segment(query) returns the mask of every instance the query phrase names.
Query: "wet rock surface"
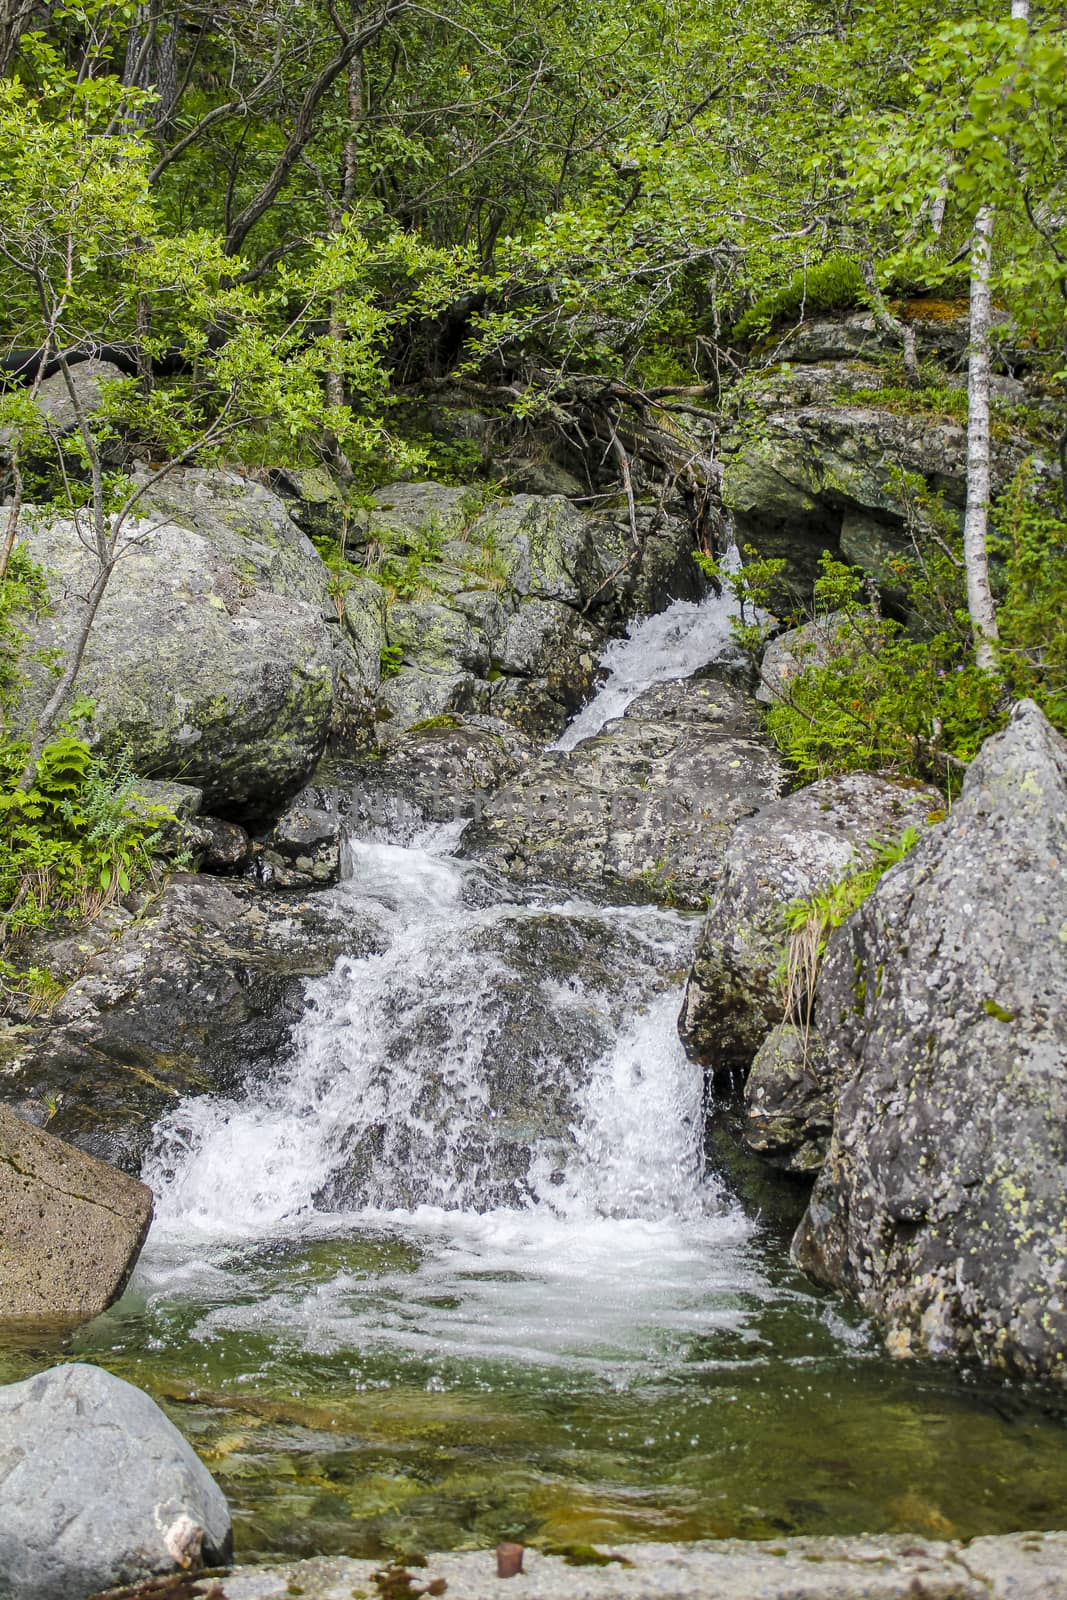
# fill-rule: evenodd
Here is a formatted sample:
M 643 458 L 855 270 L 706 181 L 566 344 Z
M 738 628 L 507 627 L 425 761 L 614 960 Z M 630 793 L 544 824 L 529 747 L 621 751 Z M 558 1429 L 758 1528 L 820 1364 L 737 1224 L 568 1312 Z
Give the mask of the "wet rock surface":
M 717 1600 L 910 1600 L 920 1594 L 932 1600 L 1067 1600 L 1067 1534 L 1027 1533 L 978 1539 L 966 1546 L 905 1535 L 846 1538 L 787 1538 L 776 1542 L 744 1541 L 603 1545 L 571 1559 L 529 1548 L 523 1552 L 522 1572 L 509 1579 L 507 1593 L 533 1600 L 643 1600 L 696 1600 L 696 1596 L 715 1596 Z M 225 1600 L 282 1600 L 298 1591 L 309 1600 L 350 1600 L 354 1590 L 373 1595 L 391 1581 L 420 1593 L 446 1592 L 454 1600 L 488 1600 L 502 1591 L 493 1551 L 467 1551 L 432 1555 L 404 1577 L 405 1567 L 337 1557 L 260 1567 L 238 1567 L 222 1581 Z M 446 1591 L 430 1590 L 429 1584 L 444 1582 Z
M 1005 732 L 988 739 L 967 773 L 961 797 L 946 822 L 929 832 L 830 940 L 817 994 L 817 1020 L 839 1088 L 830 1153 L 794 1242 L 794 1259 L 808 1271 L 852 1296 L 883 1325 L 894 1352 L 972 1357 L 993 1368 L 1063 1381 L 1067 1370 L 1067 1178 L 1062 1134 L 1067 1108 L 1067 1038 L 1062 1001 L 1067 985 L 1067 746 L 1032 702 L 1018 704 Z
M 405 731 L 376 758 L 357 762 L 333 754 L 322 763 L 304 794 L 313 804 L 337 816 L 343 829 L 352 836 L 401 843 L 420 833 L 429 824 L 449 824 L 479 815 L 489 796 L 533 758 L 537 747 L 516 729 L 499 718 L 448 713 Z
M 28 1120 L 48 1123 L 50 1132 L 127 1171 L 137 1172 L 155 1121 L 183 1095 L 233 1089 L 269 1068 L 287 1048 L 290 1030 L 304 1010 L 303 978 L 329 971 L 341 950 L 374 946 L 375 929 L 356 927 L 330 899 L 265 895 L 253 885 L 177 874 L 139 917 L 117 906 L 84 933 L 50 943 L 39 955 L 69 985 L 46 1022 L 10 1027 L 0 1036 L 0 1097 Z
M 97 1316 L 121 1294 L 145 1239 L 152 1216 L 152 1193 L 146 1186 L 20 1120 L 6 1107 L 0 1104 L 0 1324 L 8 1320 L 78 1322 Z
M 922 828 L 930 815 L 939 815 L 944 801 L 934 790 L 900 784 L 871 774 L 857 772 L 819 780 L 777 800 L 772 795 L 755 816 L 740 819 L 725 844 L 720 874 L 711 885 L 708 912 L 678 1026 L 689 1054 L 715 1072 L 746 1067 L 769 1030 L 784 1018 L 782 987 L 776 976 L 786 949 L 785 909 L 792 901 L 809 897 L 873 858 L 873 840 L 897 841 L 908 827 Z
M 51 1368 L 24 1382 L 0 1388 L 0 1482 L 3 1486 L 3 1514 L 0 1518 L 0 1593 L 11 1600 L 81 1600 L 99 1590 L 226 1562 L 233 1550 L 230 1516 L 223 1494 L 180 1433 L 146 1394 L 97 1367 L 75 1364 Z
M 823 1164 L 830 1136 L 833 1111 L 832 1093 L 823 1044 L 816 1030 L 783 1023 L 772 1029 L 756 1053 L 745 1084 L 743 1137 L 748 1148 L 774 1166 L 797 1175 L 813 1175 Z
M 373 1069 L 362 1085 L 363 1105 L 382 1110 L 351 1133 L 337 1157 L 338 1175 L 318 1197 L 319 1204 L 347 1210 L 464 1204 L 482 1209 L 527 1206 L 540 1186 L 564 1183 L 590 1078 L 611 1047 L 617 1005 L 639 1013 L 668 985 L 656 962 L 664 956 L 640 920 L 630 927 L 610 917 L 529 907 L 437 928 L 433 957 L 452 978 L 445 986 L 397 961 L 385 997 L 386 1027 L 374 995 L 359 1016 L 372 1041 Z M 457 1105 L 456 1080 L 465 1054 L 485 1050 L 485 1073 L 476 1091 Z M 341 1033 L 319 1065 L 325 1083 L 341 1077 L 347 1041 Z M 395 1083 L 403 1083 L 404 1113 L 396 1114 Z M 348 987 L 344 963 L 336 981 Z M 678 941 L 680 951 L 690 948 L 683 932 Z
M 661 685 L 637 697 L 625 714 L 570 751 L 548 751 L 488 800 L 482 818 L 464 834 L 462 852 L 521 882 L 542 882 L 592 890 L 618 900 L 659 901 L 687 908 L 700 908 L 720 876 L 730 834 L 737 821 L 778 796 L 787 784 L 786 770 L 761 730 L 753 701 L 740 689 L 711 677 Z

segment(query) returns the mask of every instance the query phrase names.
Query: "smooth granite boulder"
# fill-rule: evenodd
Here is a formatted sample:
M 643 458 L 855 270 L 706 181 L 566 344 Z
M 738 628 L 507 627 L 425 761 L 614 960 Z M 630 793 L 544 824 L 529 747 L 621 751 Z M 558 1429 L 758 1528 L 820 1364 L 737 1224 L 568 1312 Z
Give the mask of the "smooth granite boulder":
M 0 1596 L 5 1600 L 81 1600 L 104 1589 L 141 1582 L 166 1574 L 225 1563 L 233 1550 L 230 1514 L 221 1490 L 175 1427 L 148 1395 L 97 1367 L 75 1364 L 51 1368 L 25 1381 L 0 1388 Z

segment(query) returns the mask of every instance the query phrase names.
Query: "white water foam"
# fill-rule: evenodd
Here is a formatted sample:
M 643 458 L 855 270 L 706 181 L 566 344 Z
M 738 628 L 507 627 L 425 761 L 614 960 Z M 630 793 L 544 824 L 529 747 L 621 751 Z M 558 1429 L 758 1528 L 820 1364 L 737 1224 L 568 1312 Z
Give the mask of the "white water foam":
M 608 722 L 622 715 L 630 704 L 647 689 L 662 683 L 686 678 L 716 661 L 740 660 L 731 625 L 738 612 L 737 603 L 729 593 L 710 595 L 700 602 L 677 601 L 662 612 L 631 623 L 625 636 L 608 644 L 601 662 L 608 674 L 594 698 L 572 719 L 552 749 L 566 751 L 599 732 Z M 736 571 L 740 565 L 740 555 L 733 546 L 721 562 L 726 571 Z
M 197 1336 L 253 1326 L 311 1349 L 373 1346 L 473 1360 L 489 1356 L 551 1364 L 648 1362 L 716 1327 L 743 1333 L 742 1300 L 761 1297 L 765 1285 L 745 1250 L 752 1228 L 703 1171 L 701 1074 L 685 1058 L 674 1026 L 697 931 L 695 920 L 661 909 L 513 903 L 487 893 L 476 866 L 452 859 L 462 823 L 405 845 L 352 840 L 337 909 L 369 935 L 325 977 L 307 984 L 308 1007 L 288 1058 L 241 1096 L 185 1100 L 160 1126 L 143 1174 L 157 1195 L 157 1221 L 137 1281 L 154 1294 L 188 1296 L 191 1276 L 208 1305 Z M 698 606 L 681 601 L 609 647 L 609 681 L 559 743 L 567 749 L 620 713 L 647 686 L 684 676 L 731 651 L 729 601 L 711 598 Z M 400 1237 L 417 1256 L 401 1270 L 340 1271 L 309 1289 L 297 1271 L 285 1285 L 219 1295 L 229 1263 L 262 1246 L 379 1235 Z

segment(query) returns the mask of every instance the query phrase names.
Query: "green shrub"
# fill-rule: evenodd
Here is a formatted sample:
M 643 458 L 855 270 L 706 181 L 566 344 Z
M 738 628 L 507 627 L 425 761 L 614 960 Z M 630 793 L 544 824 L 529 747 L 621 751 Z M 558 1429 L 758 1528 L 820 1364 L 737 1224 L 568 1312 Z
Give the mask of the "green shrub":
M 739 320 L 732 331 L 736 339 L 757 339 L 764 336 L 778 321 L 798 319 L 802 314 L 852 308 L 865 302 L 866 292 L 859 266 L 849 256 L 833 254 L 820 263 L 797 271 L 785 286 L 762 295 Z
M 1030 474 L 1024 470 L 996 509 L 991 554 L 1000 633 L 997 670 L 983 672 L 974 665 L 959 537 L 941 525 L 934 539 L 915 532 L 915 556 L 892 563 L 910 615 L 909 625 L 879 616 L 865 601 L 865 575 L 825 556 L 815 596 L 817 610 L 844 613 L 841 653 L 825 665 L 812 664 L 793 678 L 767 716 L 768 731 L 806 779 L 849 770 L 874 769 L 936 782 L 951 794 L 958 789 L 965 768 L 985 738 L 1003 726 L 1012 699 L 1034 697 L 1056 727 L 1067 734 L 1067 526 L 1059 493 L 1036 496 Z

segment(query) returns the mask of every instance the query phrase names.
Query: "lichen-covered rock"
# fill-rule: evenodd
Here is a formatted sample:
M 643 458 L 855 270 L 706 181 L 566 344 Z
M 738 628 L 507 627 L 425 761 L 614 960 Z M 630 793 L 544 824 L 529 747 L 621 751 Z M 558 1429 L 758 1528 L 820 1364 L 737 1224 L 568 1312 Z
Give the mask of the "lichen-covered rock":
M 786 949 L 783 913 L 791 901 L 808 898 L 873 858 L 873 841 L 898 840 L 909 827 L 922 827 L 932 813 L 938 815 L 942 800 L 935 790 L 903 785 L 871 774 L 851 773 L 819 780 L 778 800 L 771 796 L 757 814 L 739 821 L 726 845 L 717 882 L 709 884 L 708 913 L 678 1024 L 682 1039 L 691 1056 L 716 1072 L 746 1067 L 769 1030 L 783 1019 L 782 990 L 776 976 Z
M 846 1291 L 882 1323 L 894 1352 L 972 1357 L 998 1370 L 1067 1379 L 1067 1163 L 1063 1133 L 1067 1111 L 1067 746 L 1031 701 L 1016 706 L 1006 731 L 988 739 L 967 773 L 962 794 L 947 821 L 927 834 L 831 939 L 819 984 L 817 1018 L 839 1089 L 830 1152 L 793 1246 L 796 1261 L 820 1279 Z
M 267 488 L 230 472 L 178 469 L 144 494 L 140 517 L 128 526 L 124 548 L 99 611 L 78 684 L 96 702 L 91 737 L 99 749 L 130 751 L 137 769 L 202 788 L 205 808 L 225 814 L 269 810 L 299 787 L 320 757 L 338 696 L 359 690 L 359 666 L 346 641 L 320 557 Z M 32 621 L 29 648 L 66 651 L 80 620 L 82 596 L 89 587 L 91 559 L 72 522 L 26 513 L 22 524 L 29 552 L 48 572 L 52 611 Z M 23 700 L 22 717 L 33 717 L 49 691 L 51 679 L 38 670 Z
M 146 904 L 138 917 L 116 904 L 87 930 L 34 948 L 29 957 L 69 985 L 44 1022 L 0 1031 L 0 1097 L 28 1120 L 47 1124 L 52 1133 L 125 1170 L 137 1173 L 155 1122 L 183 1096 L 211 1091 L 232 1093 L 273 1066 L 288 1047 L 290 1030 L 304 1010 L 303 978 L 329 972 L 342 950 L 369 952 L 380 947 L 381 932 L 369 918 L 364 925 L 329 897 L 265 896 L 251 883 L 175 874 L 159 899 Z
M 446 713 L 407 730 L 376 759 L 354 762 L 332 754 L 323 761 L 306 793 L 322 809 L 336 815 L 340 826 L 353 838 L 406 844 L 424 832 L 427 825 L 456 823 L 480 815 L 490 795 L 534 757 L 534 748 L 517 729 L 497 718 Z
M 0 1104 L 0 1325 L 7 1319 L 61 1323 L 86 1321 L 99 1314 L 121 1294 L 145 1239 L 152 1216 L 152 1194 L 146 1186 L 16 1117 L 8 1108 Z
M 962 515 L 966 497 L 966 429 L 950 417 L 917 404 L 910 412 L 880 402 L 877 392 L 886 385 L 885 368 L 852 365 L 886 344 L 868 314 L 799 325 L 774 350 L 778 361 L 747 386 L 744 419 L 724 432 L 722 497 L 733 518 L 740 546 L 752 546 L 762 558 L 784 558 L 783 589 L 795 603 L 808 604 L 824 550 L 859 565 L 882 583 L 892 576 L 892 560 L 913 555 L 909 528 L 911 516 L 901 481 L 901 471 L 919 476 L 950 512 Z M 995 486 L 1003 488 L 1033 447 L 1020 437 L 998 435 L 994 441 L 992 466 Z M 921 330 L 936 349 L 946 336 L 944 323 Z
M 641 694 L 623 716 L 570 751 L 549 751 L 494 795 L 464 837 L 462 850 L 518 880 L 592 889 L 620 900 L 656 900 L 687 907 L 700 907 L 721 872 L 729 834 L 738 820 L 779 795 L 787 782 L 785 769 L 762 732 L 753 701 L 739 689 L 713 678 L 668 683 Z
M 231 1519 L 224 1495 L 188 1444 L 149 1395 L 97 1367 L 75 1363 L 51 1368 L 23 1382 L 0 1388 L 0 1481 L 3 1485 L 3 1514 L 0 1518 L 0 1594 L 7 1600 L 80 1600 L 101 1590 L 224 1563 L 232 1553 Z
M 773 1029 L 755 1055 L 745 1084 L 743 1136 L 746 1146 L 773 1166 L 798 1175 L 813 1175 L 823 1164 L 832 1124 L 832 1089 L 823 1046 L 817 1030 L 783 1023 Z

